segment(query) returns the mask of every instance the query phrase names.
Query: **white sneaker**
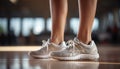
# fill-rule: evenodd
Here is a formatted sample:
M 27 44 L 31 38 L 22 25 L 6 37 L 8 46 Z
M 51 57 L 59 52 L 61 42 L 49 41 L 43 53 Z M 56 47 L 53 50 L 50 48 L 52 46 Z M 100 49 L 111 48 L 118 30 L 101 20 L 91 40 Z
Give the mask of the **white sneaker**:
M 81 42 L 76 38 L 73 40 L 71 40 L 66 43 L 68 43 L 68 47 L 65 49 L 60 51 L 54 52 L 51 53 L 52 58 L 54 58 L 60 60 L 85 60 L 83 59 L 92 60 L 97 60 L 99 57 L 98 51 L 96 46 L 94 42 L 95 41 L 91 41 L 89 45 L 87 45 Z
M 50 58 L 51 54 L 50 56 L 51 52 L 55 51 L 59 51 L 65 49 L 66 45 L 64 41 L 60 44 L 59 45 L 53 44 L 55 43 L 50 43 L 48 38 L 48 41 L 43 41 L 43 43 L 42 48 L 41 48 L 36 51 L 32 51 L 28 53 L 29 55 L 35 58 Z

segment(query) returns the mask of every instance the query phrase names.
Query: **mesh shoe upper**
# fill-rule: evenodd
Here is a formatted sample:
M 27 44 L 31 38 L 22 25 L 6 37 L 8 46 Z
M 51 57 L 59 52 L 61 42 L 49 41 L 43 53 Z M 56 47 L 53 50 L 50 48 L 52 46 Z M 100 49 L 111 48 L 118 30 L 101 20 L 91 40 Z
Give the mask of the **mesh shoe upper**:
M 71 40 L 66 43 L 68 43 L 68 47 L 65 49 L 61 51 L 55 52 L 54 52 L 50 55 L 57 57 L 68 57 L 75 56 L 81 54 L 97 54 L 97 49 L 95 44 L 94 41 L 91 41 L 90 45 L 82 44 L 84 43 L 80 42 L 76 37 L 74 40 Z
M 55 43 L 50 43 L 49 40 L 47 41 L 43 41 L 43 43 L 42 48 L 39 49 L 35 51 L 30 52 L 31 57 L 32 56 L 36 56 L 34 55 L 38 56 L 37 55 L 39 56 L 42 55 L 40 56 L 44 55 L 48 55 L 50 52 L 55 51 L 61 50 L 65 48 L 66 45 L 65 42 L 63 42 L 59 45 L 53 44 Z

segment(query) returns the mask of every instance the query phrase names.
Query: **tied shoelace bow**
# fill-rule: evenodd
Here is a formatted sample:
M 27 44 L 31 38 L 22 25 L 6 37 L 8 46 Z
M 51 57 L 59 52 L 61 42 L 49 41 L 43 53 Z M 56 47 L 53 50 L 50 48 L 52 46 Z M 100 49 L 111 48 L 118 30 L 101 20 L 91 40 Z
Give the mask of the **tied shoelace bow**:
M 67 44 L 67 48 L 72 48 L 72 53 L 76 52 L 75 51 L 75 42 L 73 40 L 69 40 L 68 42 L 67 40 L 66 46 Z
M 48 53 L 48 47 L 49 41 L 43 40 L 42 41 L 43 44 L 42 45 L 43 47 L 47 47 L 47 49 L 46 49 Z

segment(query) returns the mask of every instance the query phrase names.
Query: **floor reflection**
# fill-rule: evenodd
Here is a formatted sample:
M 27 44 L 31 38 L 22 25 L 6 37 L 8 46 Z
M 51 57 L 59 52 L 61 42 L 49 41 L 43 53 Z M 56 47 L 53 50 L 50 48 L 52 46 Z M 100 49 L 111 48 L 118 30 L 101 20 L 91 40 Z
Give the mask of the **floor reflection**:
M 34 60 L 34 63 L 31 59 L 30 61 L 30 65 L 33 67 L 40 67 L 40 69 L 98 69 L 99 67 L 99 62 L 85 62 L 71 61 L 61 61 L 51 60 L 53 59 L 49 60 L 45 60 L 41 59 L 43 60 L 39 59 L 41 60 Z
M 14 51 L 10 52 L 11 51 L 0 52 L 0 69 L 120 69 L 120 46 L 119 48 L 107 47 L 102 48 L 104 47 L 100 48 L 99 49 L 100 54 L 100 58 L 99 62 L 89 61 L 60 61 L 53 59 L 35 59 L 29 56 L 28 57 L 28 52 L 26 51 L 14 52 L 16 51 L 12 52 Z

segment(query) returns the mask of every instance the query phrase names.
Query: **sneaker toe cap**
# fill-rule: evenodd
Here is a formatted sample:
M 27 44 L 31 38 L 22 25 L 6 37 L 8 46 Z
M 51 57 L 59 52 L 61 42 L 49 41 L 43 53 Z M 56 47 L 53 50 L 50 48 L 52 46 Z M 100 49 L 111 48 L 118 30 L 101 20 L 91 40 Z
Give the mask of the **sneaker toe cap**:
M 30 52 L 29 53 L 30 56 L 37 55 L 36 52 L 32 51 Z

